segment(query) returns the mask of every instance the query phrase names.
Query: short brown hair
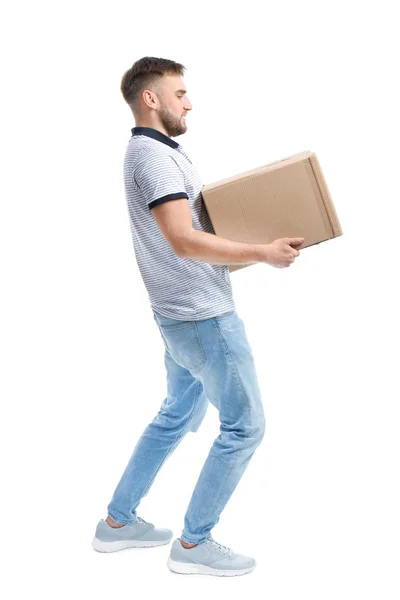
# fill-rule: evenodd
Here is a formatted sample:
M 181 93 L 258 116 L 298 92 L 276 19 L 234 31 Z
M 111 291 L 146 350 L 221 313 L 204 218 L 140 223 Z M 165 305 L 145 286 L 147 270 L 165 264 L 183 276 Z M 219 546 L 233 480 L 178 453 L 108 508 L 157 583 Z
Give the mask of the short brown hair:
M 150 88 L 159 93 L 158 84 L 164 75 L 177 74 L 183 77 L 185 66 L 172 60 L 154 57 L 143 57 L 134 63 L 130 69 L 125 72 L 122 78 L 120 87 L 123 97 L 134 113 L 139 111 L 139 95 L 142 90 L 146 88 Z

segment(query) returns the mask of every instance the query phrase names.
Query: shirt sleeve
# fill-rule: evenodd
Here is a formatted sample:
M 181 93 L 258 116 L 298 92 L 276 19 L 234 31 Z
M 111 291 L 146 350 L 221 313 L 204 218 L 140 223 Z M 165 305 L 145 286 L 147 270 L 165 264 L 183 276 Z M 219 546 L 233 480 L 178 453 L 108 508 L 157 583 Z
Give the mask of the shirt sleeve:
M 132 181 L 139 189 L 143 195 L 150 210 L 156 206 L 164 202 L 180 198 L 189 198 L 184 186 L 184 176 L 178 165 L 170 155 L 163 153 L 151 152 L 153 153 L 146 153 L 144 157 L 140 158 L 138 162 L 134 167 Z

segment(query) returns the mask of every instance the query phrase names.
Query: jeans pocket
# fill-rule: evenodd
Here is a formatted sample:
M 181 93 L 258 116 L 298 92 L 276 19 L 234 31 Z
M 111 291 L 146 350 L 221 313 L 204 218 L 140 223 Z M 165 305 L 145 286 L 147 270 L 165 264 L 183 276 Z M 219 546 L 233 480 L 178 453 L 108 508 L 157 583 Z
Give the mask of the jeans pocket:
M 206 357 L 196 324 L 194 321 L 183 321 L 181 322 L 168 325 L 157 323 L 166 348 L 176 363 L 190 371 L 198 369 L 204 365 Z

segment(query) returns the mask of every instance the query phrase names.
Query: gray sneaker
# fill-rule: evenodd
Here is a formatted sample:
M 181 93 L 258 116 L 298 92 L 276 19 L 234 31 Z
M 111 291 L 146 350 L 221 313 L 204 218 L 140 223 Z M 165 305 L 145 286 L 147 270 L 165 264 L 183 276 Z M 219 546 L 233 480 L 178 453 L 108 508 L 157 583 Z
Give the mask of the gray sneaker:
M 138 516 L 136 521 L 129 525 L 124 525 L 123 527 L 113 528 L 103 519 L 99 520 L 96 530 L 95 535 L 92 541 L 92 545 L 95 550 L 101 552 L 112 552 L 132 547 L 139 548 L 161 546 L 169 543 L 174 533 L 168 529 L 155 528 L 154 525 L 145 521 Z
M 234 552 L 230 549 L 218 543 L 210 536 L 205 541 L 191 548 L 187 549 L 183 548 L 179 539 L 174 540 L 167 564 L 170 570 L 182 574 L 204 574 L 220 576 L 233 576 L 242 575 L 250 572 L 256 567 L 256 562 L 253 558 L 238 554 Z

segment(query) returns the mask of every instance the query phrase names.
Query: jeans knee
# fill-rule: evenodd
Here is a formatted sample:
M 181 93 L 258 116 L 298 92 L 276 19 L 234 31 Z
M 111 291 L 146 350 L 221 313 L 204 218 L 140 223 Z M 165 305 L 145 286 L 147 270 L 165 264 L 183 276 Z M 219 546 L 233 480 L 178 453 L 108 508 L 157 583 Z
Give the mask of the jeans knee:
M 259 446 L 264 436 L 265 430 L 265 422 L 262 420 L 258 420 L 252 423 L 249 423 L 233 433 L 231 432 L 232 439 L 234 444 L 236 448 L 248 451 L 253 450 Z

